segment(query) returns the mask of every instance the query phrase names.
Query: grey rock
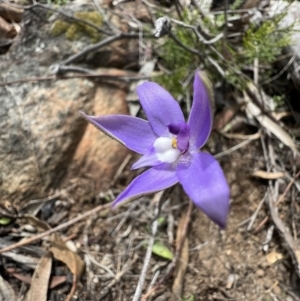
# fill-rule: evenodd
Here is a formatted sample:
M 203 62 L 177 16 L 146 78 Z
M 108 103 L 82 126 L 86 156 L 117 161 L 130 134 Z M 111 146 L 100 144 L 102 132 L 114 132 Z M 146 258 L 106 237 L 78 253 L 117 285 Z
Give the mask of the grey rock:
M 18 84 L 0 86 L 0 199 L 8 199 L 12 201 L 25 200 L 31 198 L 43 197 L 48 194 L 51 189 L 61 189 L 71 179 L 75 177 L 85 177 L 89 173 L 89 182 L 93 186 L 94 181 L 102 182 L 96 188 L 101 189 L 103 183 L 107 183 L 116 169 L 122 161 L 126 152 L 123 147 L 107 140 L 105 148 L 101 149 L 103 141 L 85 141 L 92 153 L 89 157 L 83 151 L 78 153 L 78 148 L 88 126 L 86 121 L 78 115 L 78 111 L 82 110 L 90 114 L 108 114 L 107 108 L 115 113 L 127 113 L 124 87 L 95 83 L 87 79 L 81 78 L 73 78 L 61 80 L 38 80 L 38 78 L 49 75 L 49 67 L 53 64 L 58 63 L 87 45 L 85 42 L 74 43 L 66 40 L 64 36 L 54 37 L 50 35 L 49 13 L 43 9 L 26 10 L 23 21 L 24 27 L 18 39 L 7 54 L 0 59 L 0 83 L 21 80 Z M 104 98 L 96 99 L 96 91 L 107 89 L 107 94 L 116 96 L 114 100 Z M 98 162 L 93 166 L 98 171 L 91 175 L 88 166 L 92 166 L 91 162 Z M 97 160 L 92 154 L 102 153 L 101 160 Z M 35 76 L 35 81 L 21 81 Z M 82 187 L 82 195 L 87 191 Z M 77 152 L 75 164 L 73 157 Z M 113 143 L 112 149 L 108 143 Z M 95 135 L 101 135 L 98 131 Z

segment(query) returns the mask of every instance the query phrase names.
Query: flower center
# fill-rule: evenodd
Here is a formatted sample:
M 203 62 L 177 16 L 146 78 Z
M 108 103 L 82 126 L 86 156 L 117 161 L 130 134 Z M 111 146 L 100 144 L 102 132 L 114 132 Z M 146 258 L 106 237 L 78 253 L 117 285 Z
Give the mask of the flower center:
M 175 136 L 172 140 L 172 144 L 173 148 L 177 148 L 182 152 L 180 153 L 184 153 L 189 149 L 190 131 L 189 126 L 184 122 L 179 122 L 177 123 L 173 123 L 168 126 L 169 131 L 171 134 L 176 136 L 176 139 Z
M 176 138 L 162 137 L 158 137 L 160 138 L 157 138 L 153 145 L 154 147 L 155 153 L 157 157 L 161 162 L 168 163 L 172 163 L 176 161 L 180 155 L 181 153 L 179 149 L 177 147 L 177 142 Z
M 174 138 L 172 138 L 172 148 L 177 149 L 178 148 L 177 145 L 177 140 L 174 136 Z
M 158 158 L 158 160 L 164 163 L 173 163 L 179 158 L 181 154 L 187 153 L 189 146 L 189 133 L 190 131 L 188 125 L 184 122 L 180 122 L 178 123 L 171 124 L 168 126 L 169 132 L 171 137 L 160 137 L 156 139 L 153 145 L 156 157 Z

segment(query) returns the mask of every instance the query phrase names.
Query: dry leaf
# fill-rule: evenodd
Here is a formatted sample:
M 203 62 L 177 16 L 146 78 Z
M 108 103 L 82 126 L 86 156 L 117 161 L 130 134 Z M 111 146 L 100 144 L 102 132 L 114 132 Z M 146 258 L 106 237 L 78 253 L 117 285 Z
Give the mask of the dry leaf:
M 51 277 L 51 280 L 49 286 L 50 289 L 54 288 L 59 285 L 65 282 L 66 282 L 67 278 L 67 276 L 63 275 L 65 276 L 55 276 Z
M 261 134 L 260 130 L 259 132 L 256 133 L 251 135 L 236 134 L 228 133 L 220 133 L 224 136 L 230 139 L 234 139 L 247 140 L 255 140 L 260 138 Z
M 283 172 L 268 172 L 261 170 L 257 170 L 252 173 L 253 176 L 258 177 L 264 179 L 272 180 L 281 178 L 285 176 L 285 173 Z
M 284 256 L 280 253 L 278 253 L 274 251 L 275 252 L 272 252 L 266 255 L 266 257 L 268 264 L 272 265 L 273 264 L 279 260 L 281 260 L 283 257 Z
M 0 276 L 0 301 L 16 301 L 17 299 L 17 298 L 13 290 L 9 284 L 3 279 L 1 275 Z
M 50 273 L 51 275 L 52 261 L 52 257 L 48 254 L 46 255 L 40 259 L 39 263 L 36 268 L 31 280 L 31 286 L 26 298 L 27 301 L 47 301 L 47 296 L 49 283 Z
M 27 275 L 21 274 L 24 272 L 19 272 L 17 269 L 13 268 L 6 268 L 6 270 L 10 275 L 27 284 L 31 284 L 32 280 L 31 276 L 28 273 Z M 67 276 L 65 275 L 62 276 L 52 276 L 49 283 L 49 288 L 52 289 L 61 284 L 67 281 Z
M 57 233 L 53 233 L 50 238 L 51 244 L 50 250 L 53 254 L 56 259 L 61 261 L 66 264 L 73 274 L 77 276 L 77 279 L 79 279 L 84 269 L 84 263 L 80 257 L 75 253 L 70 250 L 62 239 Z M 35 217 L 27 214 L 23 216 L 26 221 L 30 224 L 44 231 L 51 229 L 51 228 L 46 222 L 42 221 Z
M 246 0 L 246 1 L 243 5 L 243 9 L 250 9 L 256 7 L 259 2 L 259 0 Z
M 296 146 L 293 140 L 289 134 L 283 128 L 262 112 L 260 108 L 254 103 L 247 93 L 244 93 L 244 97 L 246 102 L 246 111 L 247 111 L 259 121 L 261 125 L 267 129 L 277 137 L 281 140 L 281 142 L 290 147 L 293 151 L 297 152 Z M 256 87 L 251 83 L 247 85 L 249 89 L 254 95 L 260 95 L 260 94 Z
M 234 118 L 239 111 L 241 107 L 241 106 L 239 103 L 238 105 L 234 105 L 224 109 L 224 110 L 219 113 L 217 113 L 214 119 L 213 128 L 215 130 L 219 131 L 223 130 L 228 123 Z
M 191 3 L 191 0 L 179 0 L 180 4 L 183 8 L 189 7 Z
M 66 300 L 70 300 L 76 288 L 77 283 L 81 276 L 84 270 L 85 266 L 84 262 L 79 256 L 79 255 L 70 250 L 62 239 L 56 232 L 50 235 L 51 246 L 48 250 L 53 254 L 54 258 L 66 264 L 73 274 L 74 276 L 73 280 L 73 284 L 71 292 Z M 42 230 L 46 231 L 52 228 L 48 224 L 31 215 L 27 214 L 22 217 L 27 220 L 26 221 L 32 225 Z M 27 301 L 34 301 L 40 299 L 29 300 Z
M 20 209 L 20 211 L 21 213 L 33 216 L 36 216 L 45 204 L 46 202 L 50 202 L 47 200 L 33 200 L 26 202 Z M 52 201 L 54 200 L 49 200 Z
M 5 270 L 12 276 L 21 281 L 27 284 L 31 284 L 31 275 L 29 274 L 24 275 L 23 273 L 25 272 L 18 270 L 15 268 L 6 268 Z M 1 297 L 0 299 L 1 301 Z
M 39 219 L 34 216 L 29 214 L 26 214 L 22 216 L 26 221 L 29 224 L 37 228 L 39 229 L 37 230 L 47 231 L 51 229 L 51 227 L 45 222 Z
M 290 112 L 286 112 L 287 111 L 283 112 L 274 112 L 274 116 L 278 121 L 285 117 L 290 116 L 292 116 L 292 113 Z
M 66 264 L 73 274 L 73 281 L 72 288 L 66 300 L 70 301 L 72 297 L 75 292 L 77 286 L 77 282 L 78 282 L 84 270 L 85 266 L 85 264 L 83 260 L 75 253 L 68 248 L 65 243 L 57 233 L 53 233 L 51 236 L 52 245 L 50 249 L 53 255 L 56 259 L 61 261 Z
M 51 236 L 52 247 L 51 245 L 50 250 L 53 254 L 53 255 L 56 259 L 61 261 L 66 264 L 71 271 L 76 277 L 78 281 L 83 272 L 85 267 L 85 265 L 83 261 L 79 256 L 79 255 L 75 253 L 68 248 L 65 243 L 59 235 L 55 233 L 54 232 Z

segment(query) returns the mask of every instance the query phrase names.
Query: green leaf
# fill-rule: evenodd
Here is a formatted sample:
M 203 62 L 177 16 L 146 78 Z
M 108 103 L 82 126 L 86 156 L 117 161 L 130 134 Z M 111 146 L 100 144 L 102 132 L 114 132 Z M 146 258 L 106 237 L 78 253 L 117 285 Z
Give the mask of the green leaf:
M 11 223 L 12 219 L 8 217 L 1 217 L 0 220 L 0 225 L 6 226 L 7 225 L 10 223 Z
M 152 253 L 156 255 L 165 259 L 172 260 L 173 258 L 173 254 L 168 247 L 159 242 L 155 242 L 152 249 Z
M 163 217 L 159 217 L 157 220 L 159 226 L 161 226 L 165 221 L 165 217 L 161 216 Z

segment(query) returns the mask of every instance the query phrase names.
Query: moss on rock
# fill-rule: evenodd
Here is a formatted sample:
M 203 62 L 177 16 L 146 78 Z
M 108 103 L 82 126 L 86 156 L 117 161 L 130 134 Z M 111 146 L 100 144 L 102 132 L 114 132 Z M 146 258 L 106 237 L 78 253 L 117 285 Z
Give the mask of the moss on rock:
M 66 38 L 71 41 L 77 40 L 82 36 L 88 36 L 91 40 L 94 43 L 98 42 L 101 37 L 101 33 L 95 28 L 87 24 L 83 23 L 73 20 L 68 20 L 68 22 L 63 20 L 58 20 L 54 22 L 51 31 L 52 36 L 57 36 L 65 33 Z M 87 21 L 101 28 L 103 22 L 102 16 L 96 11 L 91 11 L 89 12 L 84 11 L 80 12 L 76 12 L 73 16 L 79 19 Z

